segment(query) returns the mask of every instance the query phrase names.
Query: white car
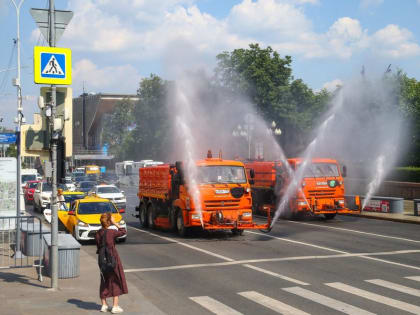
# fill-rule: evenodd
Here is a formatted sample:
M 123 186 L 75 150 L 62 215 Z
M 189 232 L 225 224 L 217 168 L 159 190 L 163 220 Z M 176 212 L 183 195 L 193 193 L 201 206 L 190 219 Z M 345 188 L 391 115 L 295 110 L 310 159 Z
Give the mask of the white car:
M 125 211 L 126 205 L 126 198 L 124 194 L 124 191 L 122 191 L 114 185 L 96 185 L 91 189 L 90 193 L 95 193 L 98 197 L 107 199 L 113 202 L 119 210 L 124 209 Z
M 65 185 L 68 191 L 76 191 L 76 186 L 71 179 L 71 177 L 66 177 L 63 181 L 64 184 L 62 185 Z
M 42 213 L 42 210 L 48 206 L 51 202 L 52 190 L 52 185 L 47 182 L 39 182 L 35 189 L 34 196 L 33 205 L 34 203 L 34 210 Z

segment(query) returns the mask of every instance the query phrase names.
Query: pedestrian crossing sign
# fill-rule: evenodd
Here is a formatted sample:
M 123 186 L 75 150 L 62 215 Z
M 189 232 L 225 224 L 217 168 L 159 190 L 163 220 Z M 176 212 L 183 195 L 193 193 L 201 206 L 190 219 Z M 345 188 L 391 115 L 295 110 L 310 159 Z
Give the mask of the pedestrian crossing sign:
M 48 47 L 34 46 L 34 82 L 38 84 L 70 85 L 72 80 L 71 75 L 71 50 L 67 48 Z

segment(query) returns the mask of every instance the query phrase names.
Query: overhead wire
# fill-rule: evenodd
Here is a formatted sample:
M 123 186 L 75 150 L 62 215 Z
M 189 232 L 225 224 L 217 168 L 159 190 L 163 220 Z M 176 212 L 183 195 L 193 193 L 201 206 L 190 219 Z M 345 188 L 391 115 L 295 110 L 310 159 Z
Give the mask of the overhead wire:
M 4 72 L 3 77 L 0 84 L 0 95 L 2 95 L 5 91 L 8 78 L 9 79 L 11 67 L 15 54 L 16 46 L 17 43 L 15 39 L 13 41 L 13 45 L 11 51 L 7 67 Z

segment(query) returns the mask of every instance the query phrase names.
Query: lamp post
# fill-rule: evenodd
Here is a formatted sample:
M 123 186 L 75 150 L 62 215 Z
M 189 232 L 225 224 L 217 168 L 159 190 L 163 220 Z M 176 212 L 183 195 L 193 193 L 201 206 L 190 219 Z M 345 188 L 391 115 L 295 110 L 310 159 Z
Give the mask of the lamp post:
M 13 85 L 17 87 L 17 117 L 16 121 L 17 125 L 16 131 L 17 137 L 16 141 L 17 157 L 17 214 L 17 218 L 16 222 L 17 226 L 16 237 L 16 241 L 15 258 L 22 258 L 24 257 L 20 249 L 21 238 L 20 233 L 20 225 L 21 191 L 21 164 L 20 145 L 21 141 L 20 139 L 22 119 L 23 117 L 21 84 L 20 57 L 20 9 L 24 1 L 22 0 L 17 4 L 15 0 L 11 0 L 16 10 L 17 22 L 17 36 L 16 40 L 17 48 L 17 78 L 13 80 Z
M 254 118 L 252 114 L 246 114 L 245 119 L 245 123 L 243 126 L 239 124 L 232 132 L 233 137 L 242 137 L 246 138 L 248 145 L 248 159 L 251 159 L 251 149 L 252 135 L 254 128 Z
M 267 127 L 267 134 L 270 136 L 275 135 L 273 136 L 277 136 L 281 135 L 282 132 L 280 128 L 276 128 L 276 126 L 277 126 L 275 121 L 272 121 L 271 125 L 268 129 Z

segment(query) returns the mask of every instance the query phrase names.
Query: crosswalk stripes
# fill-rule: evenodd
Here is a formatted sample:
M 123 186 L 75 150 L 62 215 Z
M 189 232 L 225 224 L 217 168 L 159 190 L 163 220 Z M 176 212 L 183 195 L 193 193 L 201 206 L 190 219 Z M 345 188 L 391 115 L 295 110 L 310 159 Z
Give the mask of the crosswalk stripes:
M 346 314 L 359 315 L 371 315 L 375 314 L 362 309 L 340 301 L 311 291 L 303 288 L 297 287 L 292 287 L 290 288 L 282 288 L 287 292 L 295 294 L 301 297 L 305 298 L 323 305 Z
M 413 276 L 411 277 L 406 277 L 404 278 L 412 280 L 416 281 L 420 281 L 420 276 Z
M 276 312 L 281 314 L 288 315 L 309 315 L 309 314 L 282 302 L 266 296 L 254 291 L 246 291 L 248 292 L 243 292 L 237 293 L 240 295 L 251 300 Z
M 239 312 L 216 300 L 210 297 L 206 296 L 199 296 L 197 297 L 190 297 L 190 299 L 199 304 L 206 309 L 211 312 L 218 315 L 241 315 L 243 314 Z
M 341 313 L 355 315 L 373 315 L 375 314 L 353 305 L 344 302 L 345 297 L 339 300 L 315 292 L 301 286 L 290 287 L 282 288 L 283 291 L 293 294 Z M 395 299 L 339 282 L 323 283 L 328 287 L 372 301 L 390 307 L 414 314 L 420 314 L 420 306 L 419 306 Z M 305 311 L 283 302 L 255 291 L 245 291 L 236 293 L 254 303 L 256 303 L 277 313 L 287 315 L 309 315 Z M 241 315 L 242 313 L 208 296 L 199 296 L 195 297 L 190 297 L 190 299 L 214 314 L 221 315 Z M 410 295 L 420 297 L 420 290 L 407 286 L 380 279 L 372 279 L 363 281 L 382 287 Z M 420 276 L 404 277 L 410 280 L 420 281 Z
M 401 285 L 384 280 L 378 279 L 374 279 L 370 280 L 364 280 L 367 282 L 371 283 L 387 288 L 404 293 L 418 297 L 420 297 L 420 290 Z
M 342 291 L 356 295 L 361 297 L 367 299 L 399 309 L 413 314 L 420 314 L 420 307 L 412 304 L 397 300 L 361 289 L 342 283 L 338 282 L 332 283 L 326 283 L 326 285 Z

